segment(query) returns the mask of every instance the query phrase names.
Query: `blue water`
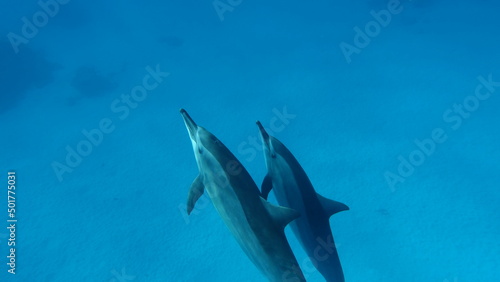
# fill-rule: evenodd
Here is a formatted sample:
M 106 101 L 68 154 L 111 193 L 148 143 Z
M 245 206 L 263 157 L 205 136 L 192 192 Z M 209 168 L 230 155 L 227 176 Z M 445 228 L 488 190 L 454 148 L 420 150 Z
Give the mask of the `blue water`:
M 44 1 L 2 2 L 0 51 L 0 98 L 0 169 L 3 193 L 0 202 L 0 281 L 266 281 L 242 251 L 207 198 L 201 199 L 196 213 L 187 217 L 184 210 L 188 189 L 198 173 L 189 138 L 178 111 L 183 106 L 195 120 L 215 134 L 240 159 L 259 185 L 265 174 L 264 156 L 252 140 L 259 136 L 255 121 L 259 120 L 297 156 L 320 195 L 348 204 L 351 210 L 334 215 L 330 221 L 347 281 L 497 281 L 500 260 L 499 165 L 500 47 L 498 5 L 495 1 L 359 1 L 218 1 L 219 14 L 211 1 L 194 2 L 176 1 L 62 1 L 43 10 Z M 15 274 L 9 273 L 7 172 L 16 171 Z M 312 266 L 288 227 L 287 236 L 308 281 L 325 281 Z M 281 119 L 284 110 L 289 118 Z

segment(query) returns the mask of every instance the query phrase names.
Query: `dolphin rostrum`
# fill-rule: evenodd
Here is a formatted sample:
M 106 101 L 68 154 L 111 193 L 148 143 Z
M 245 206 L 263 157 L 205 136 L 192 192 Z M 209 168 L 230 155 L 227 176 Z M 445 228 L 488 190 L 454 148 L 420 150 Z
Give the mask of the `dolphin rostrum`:
M 345 282 L 342 269 L 331 231 L 329 220 L 330 216 L 338 212 L 350 209 L 346 205 L 323 197 L 316 193 L 307 175 L 292 153 L 277 139 L 267 133 L 261 123 L 256 121 L 261 133 L 268 172 L 262 184 L 262 196 L 265 200 L 273 187 L 275 196 L 279 204 L 298 211 L 302 216 L 290 224 L 294 233 L 314 265 L 328 282 Z
M 285 236 L 284 229 L 287 224 L 300 216 L 295 210 L 270 204 L 260 196 L 260 191 L 248 172 L 232 153 L 211 133 L 202 127 L 197 125 L 185 110 L 181 109 L 180 111 L 188 131 L 192 144 L 199 172 L 191 187 L 188 195 L 187 208 L 188 215 L 192 211 L 198 198 L 206 191 L 215 208 L 243 250 L 254 264 L 269 280 L 274 282 L 283 281 L 295 282 L 306 281 Z

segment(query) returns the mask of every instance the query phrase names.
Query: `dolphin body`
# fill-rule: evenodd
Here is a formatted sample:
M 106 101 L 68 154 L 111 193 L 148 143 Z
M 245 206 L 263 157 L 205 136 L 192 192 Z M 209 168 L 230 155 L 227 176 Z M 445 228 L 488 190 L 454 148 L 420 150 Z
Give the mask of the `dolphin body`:
M 330 216 L 338 212 L 350 209 L 346 205 L 326 198 L 316 193 L 307 175 L 292 153 L 277 139 L 267 133 L 261 123 L 256 121 L 261 133 L 268 172 L 262 184 L 262 196 L 265 200 L 273 187 L 278 204 L 297 210 L 302 216 L 290 224 L 294 233 L 315 266 L 328 282 L 341 282 L 345 281 L 342 269 L 331 231 L 329 220 Z
M 195 123 L 185 110 L 181 109 L 180 111 L 190 136 L 199 171 L 199 174 L 193 183 L 188 194 L 187 211 L 190 214 L 199 198 L 206 190 L 215 208 L 243 250 L 254 264 L 270 281 L 281 282 L 285 281 L 294 282 L 306 281 L 284 234 L 284 229 L 287 224 L 300 216 L 297 212 L 291 209 L 273 205 L 261 198 L 259 189 L 249 174 L 233 154 L 210 132 Z

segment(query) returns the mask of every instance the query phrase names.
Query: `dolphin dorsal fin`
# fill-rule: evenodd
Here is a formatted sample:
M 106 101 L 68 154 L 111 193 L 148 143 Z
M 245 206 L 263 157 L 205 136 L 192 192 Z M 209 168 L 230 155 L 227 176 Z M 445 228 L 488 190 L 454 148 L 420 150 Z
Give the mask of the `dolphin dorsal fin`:
M 292 221 L 300 217 L 300 213 L 296 210 L 280 206 L 277 206 L 270 203 L 261 197 L 260 198 L 264 206 L 275 222 L 283 227 L 283 228 Z
M 326 198 L 317 193 L 317 196 L 324 210 L 327 214 L 329 217 L 334 214 L 342 211 L 349 210 L 348 206 L 342 203 L 332 200 Z
M 194 207 L 198 199 L 203 195 L 204 191 L 204 187 L 202 179 L 200 175 L 199 174 L 193 182 L 189 191 L 187 203 L 187 211 L 188 215 L 190 214 Z

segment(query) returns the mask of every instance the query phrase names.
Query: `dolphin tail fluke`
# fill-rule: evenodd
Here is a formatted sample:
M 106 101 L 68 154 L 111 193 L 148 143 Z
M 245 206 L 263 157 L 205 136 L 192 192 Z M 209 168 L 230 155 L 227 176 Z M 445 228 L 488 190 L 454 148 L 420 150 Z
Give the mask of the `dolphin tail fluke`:
M 285 228 L 287 224 L 301 216 L 300 213 L 296 210 L 280 206 L 273 205 L 262 198 L 261 199 L 261 200 L 264 206 L 275 222 Z
M 204 191 L 204 186 L 202 180 L 200 176 L 198 176 L 193 182 L 189 191 L 187 203 L 187 211 L 188 215 L 190 214 L 194 207 L 198 199 L 203 195 Z
M 348 206 L 342 203 L 332 200 L 328 199 L 324 197 L 319 194 L 317 194 L 317 196 L 323 208 L 328 215 L 329 216 L 342 211 L 349 210 Z
M 265 177 L 261 186 L 261 197 L 267 200 L 269 194 L 272 189 L 272 180 L 269 174 L 268 173 Z

